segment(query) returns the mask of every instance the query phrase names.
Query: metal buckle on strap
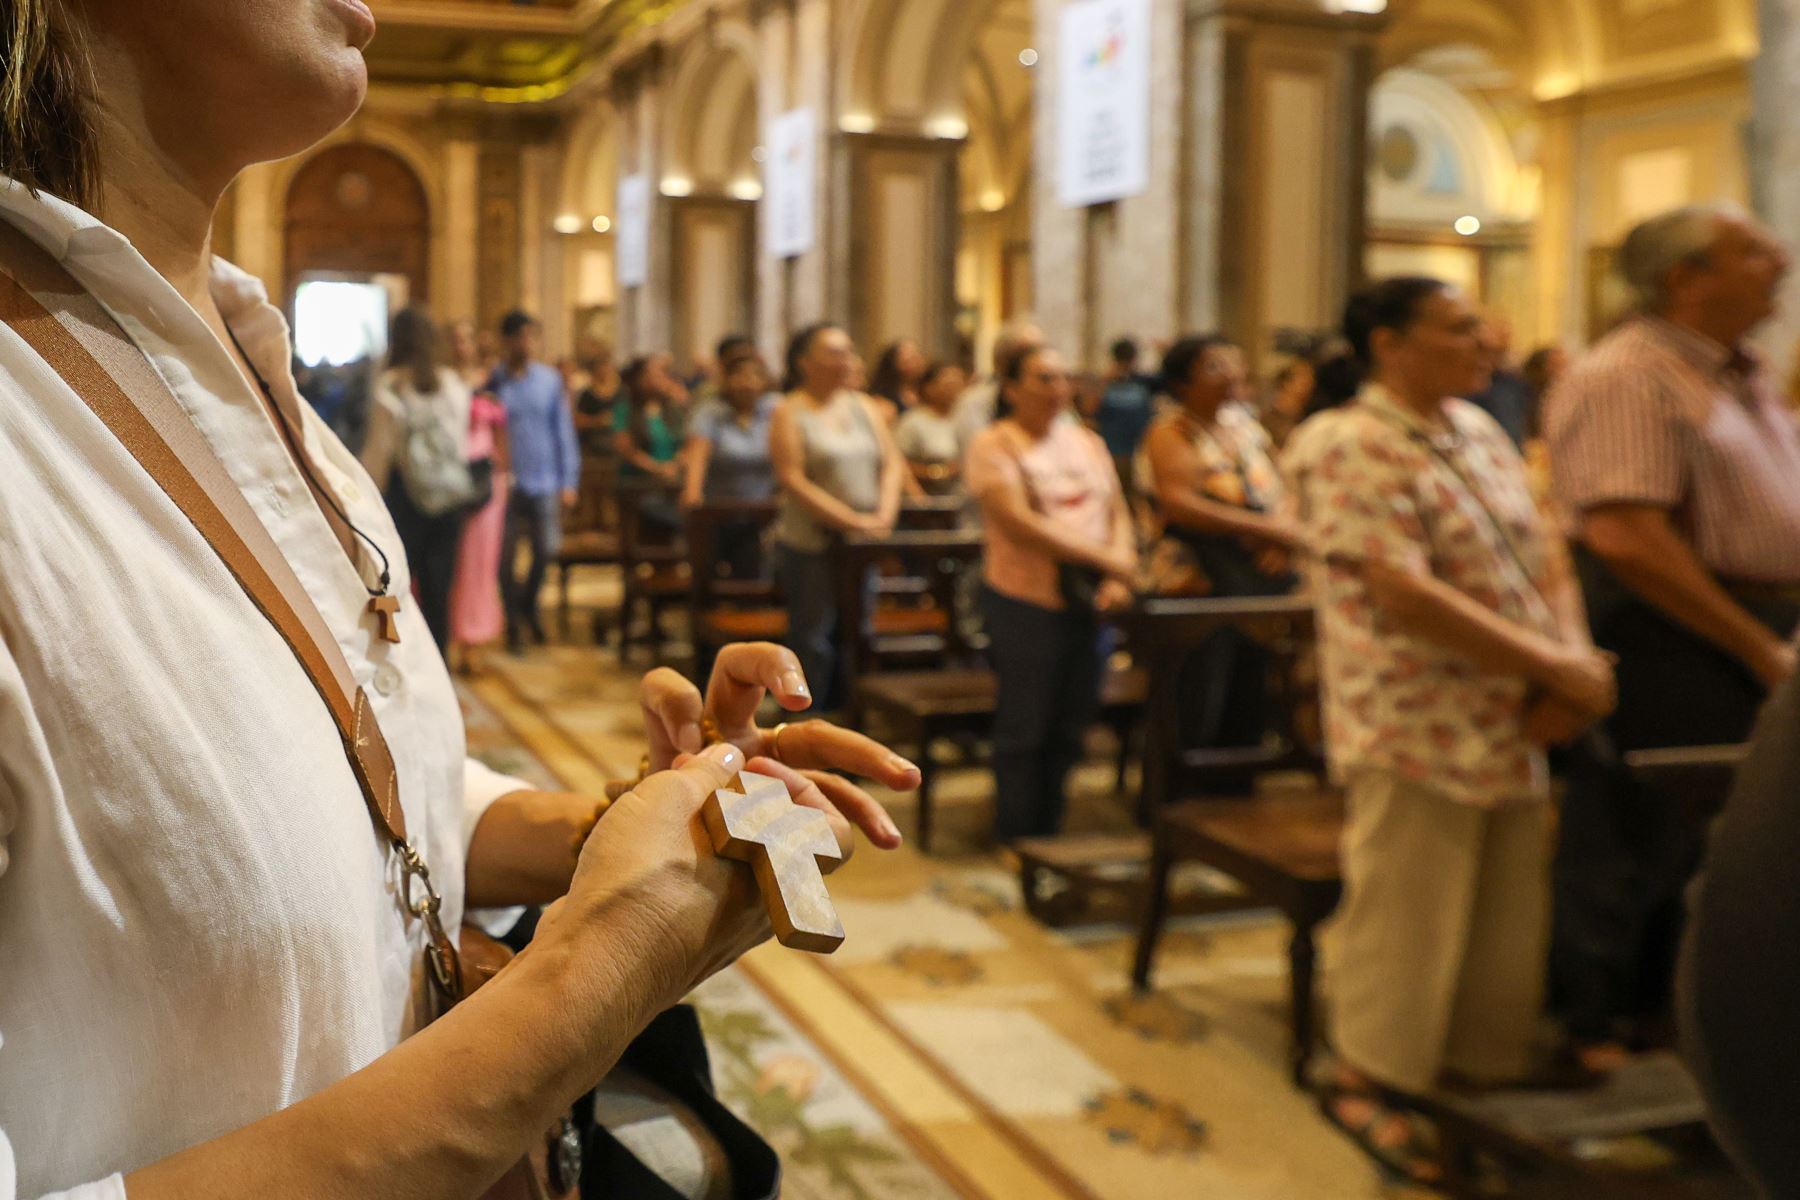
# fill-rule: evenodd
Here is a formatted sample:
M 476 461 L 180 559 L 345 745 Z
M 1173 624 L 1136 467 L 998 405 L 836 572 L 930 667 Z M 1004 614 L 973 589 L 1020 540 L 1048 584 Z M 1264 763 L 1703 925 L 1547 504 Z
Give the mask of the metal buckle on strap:
M 403 870 L 404 884 L 403 899 L 408 911 L 430 923 L 435 923 L 442 906 L 441 896 L 432 884 L 429 868 L 424 859 L 409 842 L 398 842 L 397 849 Z M 423 893 L 422 897 L 414 899 L 414 886 L 415 880 Z
M 407 841 L 396 841 L 395 847 L 403 873 L 402 900 L 406 910 L 423 922 L 427 933 L 425 953 L 429 979 L 445 1011 L 462 997 L 459 957 L 441 922 L 442 898 L 432 883 L 429 868 L 422 855 Z M 415 884 L 421 894 L 415 897 Z

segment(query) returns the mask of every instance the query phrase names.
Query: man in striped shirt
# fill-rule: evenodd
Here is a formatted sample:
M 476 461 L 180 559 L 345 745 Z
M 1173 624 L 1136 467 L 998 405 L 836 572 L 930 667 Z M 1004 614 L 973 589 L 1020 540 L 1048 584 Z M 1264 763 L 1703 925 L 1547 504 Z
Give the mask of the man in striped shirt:
M 1605 727 L 1614 751 L 1744 741 L 1767 693 L 1796 671 L 1794 632 L 1800 611 L 1800 425 L 1776 396 L 1765 369 L 1744 340 L 1773 313 L 1789 256 L 1768 231 L 1733 209 L 1692 207 L 1652 219 L 1630 232 L 1619 265 L 1643 309 L 1596 345 L 1549 396 L 1544 413 L 1557 501 L 1568 516 L 1597 644 L 1618 655 L 1619 710 Z M 1553 968 L 1558 997 L 1577 1037 L 1604 1043 L 1619 1031 L 1621 1018 L 1660 1015 L 1666 1003 L 1683 888 L 1699 859 L 1700 832 L 1671 799 L 1650 794 L 1608 762 L 1585 758 L 1573 766 L 1558 861 L 1557 943 Z

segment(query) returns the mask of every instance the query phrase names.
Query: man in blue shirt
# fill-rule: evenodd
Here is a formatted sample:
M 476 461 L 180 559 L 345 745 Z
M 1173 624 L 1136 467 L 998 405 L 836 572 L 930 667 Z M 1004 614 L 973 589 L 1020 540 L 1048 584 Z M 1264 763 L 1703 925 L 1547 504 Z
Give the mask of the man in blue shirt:
M 553 367 L 536 360 L 542 332 L 538 320 L 517 309 L 503 317 L 501 328 L 504 358 L 488 385 L 506 408 L 512 483 L 502 561 L 502 589 L 506 612 L 508 648 L 517 653 L 525 630 L 541 645 L 545 636 L 539 613 L 539 596 L 548 564 L 560 552 L 561 510 L 575 504 L 581 469 L 579 448 L 561 376 Z M 516 574 L 519 542 L 530 541 L 529 567 L 522 579 Z
M 1158 381 L 1138 371 L 1139 347 L 1131 338 L 1120 338 L 1110 349 L 1111 364 L 1105 376 L 1104 387 L 1094 418 L 1097 431 L 1105 442 L 1127 494 L 1131 495 L 1134 482 L 1133 461 L 1154 414 Z

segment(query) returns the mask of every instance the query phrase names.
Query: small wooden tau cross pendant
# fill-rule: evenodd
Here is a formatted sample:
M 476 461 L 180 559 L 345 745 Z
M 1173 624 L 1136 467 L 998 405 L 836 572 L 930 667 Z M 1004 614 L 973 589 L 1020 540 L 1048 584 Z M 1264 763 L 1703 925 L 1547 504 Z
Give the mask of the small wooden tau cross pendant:
M 702 819 L 717 854 L 752 865 L 778 941 L 786 947 L 822 954 L 832 953 L 843 942 L 845 934 L 825 885 L 821 863 L 842 861 L 841 851 L 823 812 L 794 804 L 780 780 L 743 771 L 726 787 L 715 792 L 702 806 Z
M 376 615 L 378 636 L 390 643 L 399 643 L 401 639 L 397 620 L 400 607 L 400 599 L 391 595 L 383 594 L 372 597 L 367 608 Z

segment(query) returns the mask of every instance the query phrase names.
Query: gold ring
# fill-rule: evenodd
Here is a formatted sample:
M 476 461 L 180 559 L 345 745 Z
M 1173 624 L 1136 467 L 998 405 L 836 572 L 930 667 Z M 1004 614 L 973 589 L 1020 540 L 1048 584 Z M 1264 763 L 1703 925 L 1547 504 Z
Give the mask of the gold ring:
M 779 746 L 781 735 L 789 728 L 789 724 L 784 722 L 778 725 L 770 731 L 765 749 L 765 755 L 773 761 L 782 762 Z

